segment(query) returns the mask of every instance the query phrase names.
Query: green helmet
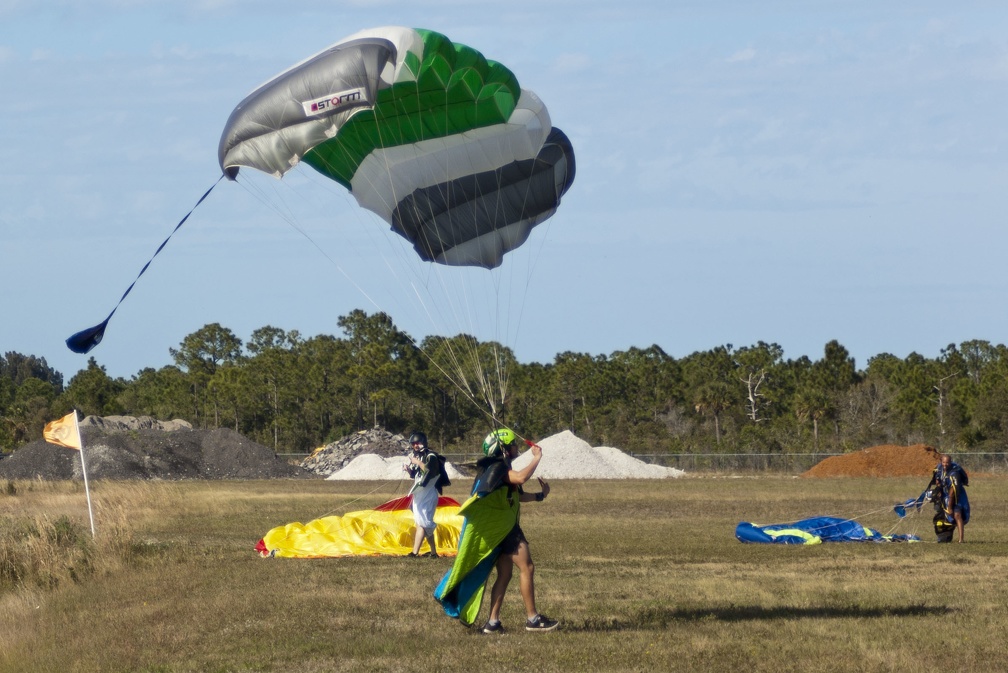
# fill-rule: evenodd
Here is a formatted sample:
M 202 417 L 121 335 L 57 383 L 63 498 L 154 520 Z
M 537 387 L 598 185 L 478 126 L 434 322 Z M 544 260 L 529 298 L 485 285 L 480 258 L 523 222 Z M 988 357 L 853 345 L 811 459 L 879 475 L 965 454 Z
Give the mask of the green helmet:
M 503 455 L 505 448 L 515 443 L 517 438 L 514 432 L 506 428 L 502 428 L 493 431 L 486 437 L 483 443 L 483 451 L 486 457 L 494 457 Z

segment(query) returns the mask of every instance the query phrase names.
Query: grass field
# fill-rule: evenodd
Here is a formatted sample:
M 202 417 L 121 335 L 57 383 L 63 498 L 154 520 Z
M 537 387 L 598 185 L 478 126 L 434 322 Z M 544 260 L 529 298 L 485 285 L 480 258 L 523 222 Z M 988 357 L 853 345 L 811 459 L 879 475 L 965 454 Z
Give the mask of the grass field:
M 554 481 L 551 498 L 523 506 L 523 525 L 532 544 L 540 609 L 563 622 L 561 632 L 526 634 L 515 580 L 501 616 L 510 633 L 494 637 L 478 635 L 444 616 L 430 594 L 450 559 L 358 558 L 305 560 L 258 558 L 252 546 L 275 525 L 373 506 L 397 494 L 394 485 L 317 481 L 199 482 L 100 482 L 91 486 L 99 538 L 92 545 L 81 484 L 16 482 L 0 494 L 5 551 L 0 563 L 8 583 L 0 595 L 0 671 L 54 671 L 551 671 L 1008 671 L 1008 500 L 1005 477 L 970 476 L 973 519 L 966 531 L 967 545 L 935 545 L 928 517 L 905 523 L 895 532 L 918 532 L 925 541 L 917 544 L 835 543 L 809 547 L 740 544 L 733 531 L 740 520 L 771 524 L 818 514 L 848 516 L 886 532 L 897 522 L 887 507 L 919 493 L 927 479 L 833 479 L 696 477 L 648 482 Z M 32 572 L 10 570 L 19 561 L 9 547 L 32 539 L 25 527 L 65 541 Z M 447 493 L 464 500 L 468 484 L 458 483 Z

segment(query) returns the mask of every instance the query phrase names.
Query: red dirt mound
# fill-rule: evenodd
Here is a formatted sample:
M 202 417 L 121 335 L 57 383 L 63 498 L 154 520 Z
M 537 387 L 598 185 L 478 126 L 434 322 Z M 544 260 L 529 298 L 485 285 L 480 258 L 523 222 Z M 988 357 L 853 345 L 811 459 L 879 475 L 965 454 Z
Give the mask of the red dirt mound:
M 869 476 L 874 477 L 929 476 L 939 461 L 941 455 L 933 447 L 922 444 L 908 446 L 884 445 L 867 448 L 856 452 L 824 459 L 802 475 L 806 477 Z

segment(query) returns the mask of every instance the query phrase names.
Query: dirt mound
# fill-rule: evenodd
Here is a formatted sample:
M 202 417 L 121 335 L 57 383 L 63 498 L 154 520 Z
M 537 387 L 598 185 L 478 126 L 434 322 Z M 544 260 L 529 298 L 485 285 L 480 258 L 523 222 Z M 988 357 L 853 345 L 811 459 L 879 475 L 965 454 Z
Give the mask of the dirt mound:
M 301 468 L 283 461 L 270 449 L 228 429 L 163 431 L 154 429 L 122 431 L 105 431 L 95 424 L 81 429 L 89 479 L 245 479 L 308 478 L 314 476 Z M 18 449 L 14 454 L 0 462 L 0 478 L 57 480 L 82 479 L 80 453 L 38 440 Z
M 848 454 L 826 458 L 800 476 L 806 477 L 868 476 L 873 477 L 929 476 L 939 461 L 941 455 L 933 447 L 922 444 L 908 446 L 882 445 L 868 448 Z

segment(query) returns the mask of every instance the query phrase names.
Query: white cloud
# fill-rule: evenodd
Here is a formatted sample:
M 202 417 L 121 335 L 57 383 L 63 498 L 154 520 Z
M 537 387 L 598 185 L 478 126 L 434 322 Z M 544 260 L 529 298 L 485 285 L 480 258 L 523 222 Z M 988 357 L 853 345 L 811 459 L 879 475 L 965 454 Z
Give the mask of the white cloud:
M 726 61 L 730 63 L 743 62 L 747 62 L 753 60 L 756 55 L 756 49 L 749 47 L 736 52 L 727 58 Z

